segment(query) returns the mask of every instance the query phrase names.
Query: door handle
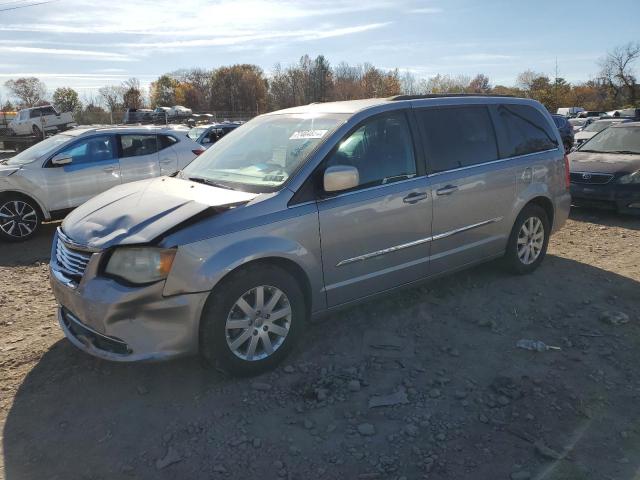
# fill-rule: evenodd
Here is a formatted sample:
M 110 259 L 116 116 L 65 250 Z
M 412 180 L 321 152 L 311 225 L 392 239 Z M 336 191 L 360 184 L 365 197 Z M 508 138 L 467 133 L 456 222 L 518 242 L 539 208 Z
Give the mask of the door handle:
M 111 173 L 115 171 L 116 169 L 116 167 L 111 166 L 109 167 L 105 167 L 104 166 L 103 171 L 107 173 Z
M 427 194 L 426 192 L 413 192 L 403 198 L 403 202 L 405 203 L 412 204 L 416 203 L 419 201 L 426 199 L 428 195 Z
M 446 186 L 437 190 L 436 189 L 436 194 L 440 196 L 449 195 L 457 191 L 458 187 L 454 185 L 446 185 Z

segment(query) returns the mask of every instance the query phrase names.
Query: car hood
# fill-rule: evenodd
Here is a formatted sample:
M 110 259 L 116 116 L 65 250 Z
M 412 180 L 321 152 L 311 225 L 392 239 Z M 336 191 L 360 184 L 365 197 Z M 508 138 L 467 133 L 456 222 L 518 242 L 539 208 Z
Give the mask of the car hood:
M 89 247 L 102 249 L 117 245 L 150 243 L 169 230 L 199 214 L 209 210 L 213 214 L 220 210 L 243 204 L 255 198 L 258 194 L 229 190 L 169 177 L 163 177 L 137 182 L 129 183 L 115 187 L 93 198 L 74 210 L 67 216 L 62 225 L 63 232 L 73 241 Z
M 569 154 L 570 168 L 571 172 L 588 172 L 609 173 L 614 174 L 620 172 L 632 172 L 640 169 L 640 155 L 621 154 L 609 153 L 594 153 L 577 151 Z
M 591 138 L 596 135 L 597 132 L 589 132 L 581 131 L 575 134 L 575 139 L 578 140 L 587 140 Z

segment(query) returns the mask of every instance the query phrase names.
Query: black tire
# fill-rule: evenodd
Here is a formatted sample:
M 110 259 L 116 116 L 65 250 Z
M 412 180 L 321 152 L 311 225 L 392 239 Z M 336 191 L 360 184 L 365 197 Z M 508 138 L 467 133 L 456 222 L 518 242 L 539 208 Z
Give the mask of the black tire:
M 210 366 L 215 366 L 217 361 L 221 368 L 235 375 L 245 376 L 258 374 L 273 367 L 283 360 L 293 347 L 304 329 L 307 313 L 304 296 L 297 280 L 285 270 L 277 266 L 268 264 L 260 264 L 243 268 L 233 273 L 212 291 L 204 307 L 200 325 L 200 354 Z M 237 339 L 250 330 L 253 336 L 265 334 L 259 330 L 263 328 L 268 331 L 267 320 L 262 323 L 240 328 L 238 334 L 228 340 L 226 326 L 227 322 L 237 301 L 249 292 L 260 286 L 266 286 L 280 290 L 284 295 L 282 302 L 290 307 L 291 314 L 287 333 L 282 343 L 269 355 L 264 358 L 250 360 L 242 358 L 231 350 L 230 343 Z M 279 336 L 268 332 L 268 336 L 277 343 Z M 264 350 L 264 340 L 256 340 Z M 268 304 L 267 297 L 267 289 L 265 289 L 265 304 Z M 252 337 L 248 336 L 246 342 L 250 343 Z M 249 321 L 257 323 L 258 319 Z
M 0 195 L 0 239 L 10 242 L 19 242 L 31 239 L 39 230 L 42 220 L 42 215 L 38 206 L 35 201 L 25 196 L 14 194 Z M 6 215 L 14 215 L 9 220 Z
M 33 135 L 37 136 L 38 137 L 42 137 L 42 131 L 37 125 L 33 125 L 32 128 Z
M 525 206 L 518 216 L 512 229 L 508 242 L 507 249 L 504 259 L 506 265 L 514 274 L 526 274 L 531 273 L 537 269 L 542 262 L 546 254 L 550 233 L 550 223 L 547 214 L 543 208 L 534 204 L 530 204 Z M 542 223 L 543 233 L 542 246 L 534 261 L 528 263 L 523 259 L 519 253 L 518 244 L 522 234 L 523 225 L 531 219 L 537 219 Z

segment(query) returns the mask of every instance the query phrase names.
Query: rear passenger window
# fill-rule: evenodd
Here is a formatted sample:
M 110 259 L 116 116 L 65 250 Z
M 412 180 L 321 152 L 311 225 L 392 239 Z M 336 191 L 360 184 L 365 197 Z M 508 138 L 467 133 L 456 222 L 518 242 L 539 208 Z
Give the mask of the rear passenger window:
M 497 106 L 497 115 L 499 123 L 498 136 L 500 143 L 501 156 L 505 158 L 523 155 L 557 148 L 557 142 L 555 134 L 545 117 L 535 108 L 525 105 L 505 105 Z
M 120 135 L 120 145 L 122 153 L 122 157 L 142 156 L 156 153 L 158 150 L 158 146 L 156 138 L 156 135 L 138 134 L 140 135 Z
M 416 175 L 416 164 L 414 155 L 412 139 L 405 115 L 401 113 L 393 113 L 374 117 L 365 123 L 348 137 L 342 141 L 337 149 L 326 161 L 325 167 L 340 165 L 354 166 L 358 169 L 360 179 L 359 188 L 385 184 L 407 179 Z
M 169 135 L 158 135 L 159 150 L 161 150 L 173 145 L 179 141 L 175 138 Z
M 483 106 L 479 107 L 430 108 L 417 111 L 418 120 L 425 139 L 428 160 L 431 172 L 440 172 L 493 161 L 499 159 L 494 130 L 488 109 Z

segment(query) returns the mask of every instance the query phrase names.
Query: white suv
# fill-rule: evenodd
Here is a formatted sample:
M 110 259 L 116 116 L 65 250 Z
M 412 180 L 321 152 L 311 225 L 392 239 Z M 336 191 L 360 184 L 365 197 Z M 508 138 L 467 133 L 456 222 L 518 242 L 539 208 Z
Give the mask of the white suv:
M 71 210 L 97 194 L 122 183 L 173 174 L 183 168 L 205 150 L 202 146 L 170 129 L 153 127 L 102 127 L 98 128 L 78 128 L 48 138 L 0 164 L 0 239 L 15 241 L 26 240 L 35 234 L 42 220 L 53 220 L 62 218 Z

